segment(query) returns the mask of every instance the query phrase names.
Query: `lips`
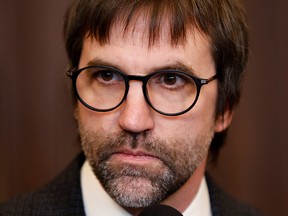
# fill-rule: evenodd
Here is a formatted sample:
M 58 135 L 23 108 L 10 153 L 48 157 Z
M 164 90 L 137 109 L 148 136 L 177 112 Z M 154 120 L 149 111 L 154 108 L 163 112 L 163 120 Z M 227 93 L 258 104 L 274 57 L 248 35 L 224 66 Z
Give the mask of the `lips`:
M 132 163 L 149 163 L 161 160 L 156 156 L 150 153 L 141 150 L 137 150 L 121 149 L 123 150 L 119 150 L 112 153 L 110 157 L 111 159 L 115 159 L 119 160 L 123 162 Z

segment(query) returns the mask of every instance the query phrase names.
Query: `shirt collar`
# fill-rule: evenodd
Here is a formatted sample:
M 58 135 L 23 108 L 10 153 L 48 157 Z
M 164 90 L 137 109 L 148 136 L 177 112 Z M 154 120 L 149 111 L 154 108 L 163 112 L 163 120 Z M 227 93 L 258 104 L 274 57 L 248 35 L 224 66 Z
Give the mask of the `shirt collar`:
M 81 169 L 81 175 L 80 173 L 82 194 L 85 212 L 87 216 L 97 215 L 106 216 L 132 216 L 111 198 L 106 192 L 98 180 L 93 173 L 91 168 L 89 164 L 86 159 Z M 208 189 L 207 184 L 205 178 L 203 178 L 199 189 L 195 197 L 191 203 L 185 211 L 184 210 L 183 216 L 212 216 Z

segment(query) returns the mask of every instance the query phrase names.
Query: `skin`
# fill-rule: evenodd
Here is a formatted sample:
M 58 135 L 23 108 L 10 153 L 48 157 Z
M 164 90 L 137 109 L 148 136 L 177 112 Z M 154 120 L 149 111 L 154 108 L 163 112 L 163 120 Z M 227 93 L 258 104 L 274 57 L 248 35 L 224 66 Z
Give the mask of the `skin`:
M 167 197 L 161 202 L 172 206 L 182 212 L 183 212 L 195 197 L 204 174 L 210 142 L 212 137 L 215 132 L 220 132 L 228 127 L 232 117 L 231 113 L 227 112 L 222 116 L 215 117 L 215 111 L 217 95 L 217 81 L 212 82 L 202 87 L 200 96 L 195 106 L 188 112 L 180 116 L 170 117 L 162 115 L 156 112 L 149 107 L 144 98 L 142 90 L 142 83 L 138 81 L 131 81 L 128 96 L 122 105 L 118 108 L 112 111 L 104 113 L 95 112 L 85 107 L 79 102 L 75 113 L 76 118 L 80 126 L 80 131 L 96 132 L 102 136 L 102 139 L 108 138 L 111 134 L 115 134 L 124 131 L 134 134 L 140 134 L 147 133 L 151 137 L 165 140 L 184 140 L 187 144 L 200 138 L 200 140 L 209 140 L 202 143 L 201 161 L 197 164 L 197 168 L 192 172 L 187 180 L 178 190 Z M 125 35 L 121 37 L 121 28 L 117 27 L 113 27 L 110 37 L 109 43 L 101 45 L 93 38 L 89 37 L 85 38 L 79 65 L 79 69 L 95 61 L 104 63 L 115 67 L 130 75 L 139 75 L 144 76 L 158 69 L 169 67 L 175 67 L 180 62 L 192 71 L 195 76 L 203 78 L 209 78 L 216 73 L 214 61 L 211 54 L 209 39 L 201 34 L 196 30 L 188 32 L 187 42 L 176 46 L 172 46 L 167 36 L 168 29 L 162 31 L 161 36 L 159 41 L 151 47 L 147 47 L 147 40 L 145 36 L 145 23 L 139 21 L 133 31 L 128 31 Z M 148 152 L 141 149 L 141 138 L 136 148 L 126 147 L 113 154 L 109 159 L 112 166 L 116 167 L 118 164 L 144 168 L 153 167 L 150 172 L 155 172 L 162 167 L 161 158 L 151 156 Z M 137 215 L 140 209 L 135 208 L 124 207 L 133 215 Z M 185 152 L 187 146 L 180 144 L 179 148 Z M 189 155 L 180 155 L 180 157 L 189 157 Z

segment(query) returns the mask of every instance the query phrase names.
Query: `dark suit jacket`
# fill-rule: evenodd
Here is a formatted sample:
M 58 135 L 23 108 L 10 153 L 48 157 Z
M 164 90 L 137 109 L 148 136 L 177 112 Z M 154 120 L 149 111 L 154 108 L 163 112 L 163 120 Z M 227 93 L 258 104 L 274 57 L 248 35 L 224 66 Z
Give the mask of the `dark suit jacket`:
M 76 158 L 62 174 L 41 189 L 14 199 L 10 201 L 0 205 L 0 216 L 67 216 L 78 216 L 85 215 L 80 184 L 80 170 L 85 158 L 83 154 L 82 154 Z M 246 215 L 253 216 L 260 215 L 257 211 L 243 204 L 236 201 L 227 195 L 217 187 L 209 175 L 206 175 L 212 209 L 213 216 L 242 216 Z

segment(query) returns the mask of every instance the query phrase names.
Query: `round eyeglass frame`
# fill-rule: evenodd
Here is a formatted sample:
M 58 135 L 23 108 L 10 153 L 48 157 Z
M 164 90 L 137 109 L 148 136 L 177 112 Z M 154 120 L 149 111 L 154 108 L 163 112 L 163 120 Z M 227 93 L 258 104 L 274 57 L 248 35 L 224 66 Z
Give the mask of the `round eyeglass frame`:
M 78 69 L 76 68 L 66 71 L 66 75 L 72 79 L 73 86 L 77 99 L 86 107 L 94 111 L 101 112 L 108 112 L 113 110 L 119 107 L 125 100 L 129 91 L 129 82 L 132 80 L 140 81 L 143 83 L 142 88 L 145 100 L 152 109 L 161 114 L 167 116 L 176 116 L 181 115 L 187 112 L 193 108 L 198 100 L 200 93 L 201 87 L 216 79 L 217 79 L 217 73 L 208 79 L 198 78 L 180 70 L 175 69 L 159 70 L 145 76 L 132 75 L 128 75 L 117 69 L 110 66 L 106 66 L 100 65 L 98 66 L 89 66 Z M 167 71 L 168 73 L 175 72 L 179 74 L 182 74 L 189 77 L 194 81 L 196 85 L 197 91 L 194 101 L 189 107 L 182 111 L 175 113 L 167 113 L 155 108 L 149 99 L 147 91 L 147 84 L 148 80 L 156 74 L 162 73 Z M 116 72 L 116 73 L 120 74 L 123 79 L 125 83 L 125 91 L 122 100 L 115 106 L 111 108 L 107 109 L 99 109 L 89 105 L 81 98 L 78 92 L 77 87 L 77 79 L 80 73 L 85 70 L 91 68 L 95 68 L 108 69 Z

